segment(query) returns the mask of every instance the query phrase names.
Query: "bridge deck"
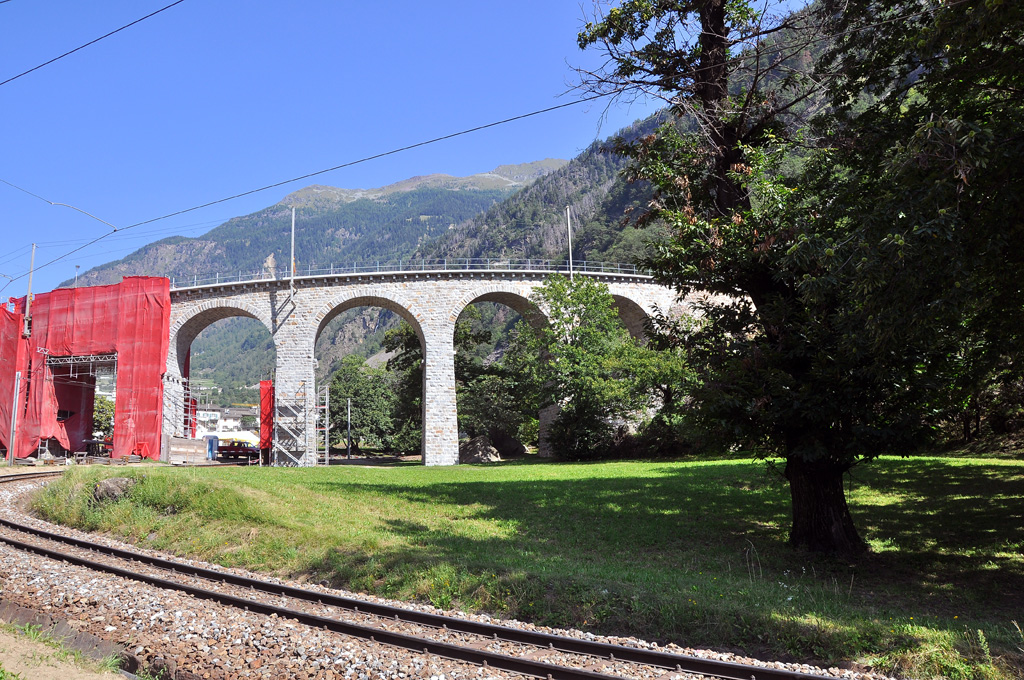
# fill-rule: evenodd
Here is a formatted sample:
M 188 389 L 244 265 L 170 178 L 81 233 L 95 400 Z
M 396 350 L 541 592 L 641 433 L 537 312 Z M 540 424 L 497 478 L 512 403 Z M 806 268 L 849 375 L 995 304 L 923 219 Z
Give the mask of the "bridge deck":
M 553 273 L 570 274 L 569 261 L 533 260 L 515 260 L 491 258 L 451 258 L 440 260 L 401 260 L 397 262 L 369 262 L 317 267 L 310 266 L 295 270 L 294 281 L 321 279 L 327 277 L 355 277 L 378 274 L 400 275 L 405 274 L 421 274 L 426 272 L 504 272 L 523 274 L 549 274 Z M 220 273 L 209 275 L 171 278 L 171 291 L 180 291 L 242 283 L 267 283 L 292 280 L 291 272 L 280 268 L 274 270 L 263 269 L 246 272 Z M 649 274 L 632 264 L 582 261 L 573 263 L 571 272 L 599 277 L 603 275 L 619 277 L 626 276 L 640 280 L 652 280 Z

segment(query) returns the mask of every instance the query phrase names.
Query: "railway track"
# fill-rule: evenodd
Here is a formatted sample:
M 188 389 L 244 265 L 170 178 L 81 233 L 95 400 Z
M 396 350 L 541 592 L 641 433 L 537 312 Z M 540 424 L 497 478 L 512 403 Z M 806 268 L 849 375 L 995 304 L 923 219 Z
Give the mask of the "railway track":
M 315 630 L 338 633 L 419 653 L 547 680 L 598 680 L 614 678 L 677 678 L 698 676 L 737 680 L 835 680 L 835 676 L 815 675 L 784 669 L 716 660 L 538 632 L 382 604 L 207 568 L 59 534 L 7 519 L 0 519 L 0 542 L 18 550 L 94 570 L 247 612 L 291 620 Z M 0 484 L 52 476 L 58 472 L 0 475 Z

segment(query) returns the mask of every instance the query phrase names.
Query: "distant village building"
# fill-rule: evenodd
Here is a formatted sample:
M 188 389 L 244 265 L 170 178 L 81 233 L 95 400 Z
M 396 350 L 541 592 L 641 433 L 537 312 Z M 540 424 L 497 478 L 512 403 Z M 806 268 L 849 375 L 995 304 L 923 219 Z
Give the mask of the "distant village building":
M 248 418 L 249 424 L 258 422 L 258 407 L 206 407 L 196 411 L 197 431 L 197 437 L 206 434 L 227 434 L 248 431 L 242 421 Z
M 105 397 L 113 401 L 116 396 L 116 367 L 112 365 L 98 365 L 95 370 L 95 396 L 100 397 Z

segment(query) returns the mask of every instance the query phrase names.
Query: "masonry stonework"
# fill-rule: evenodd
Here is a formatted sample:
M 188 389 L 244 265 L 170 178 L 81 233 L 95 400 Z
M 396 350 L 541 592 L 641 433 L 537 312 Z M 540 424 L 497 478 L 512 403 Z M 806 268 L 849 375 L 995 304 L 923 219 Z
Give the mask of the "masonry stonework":
M 425 465 L 453 465 L 458 463 L 458 434 L 453 342 L 455 323 L 468 304 L 487 301 L 508 305 L 532 324 L 545 324 L 544 312 L 528 299 L 533 290 L 544 282 L 547 271 L 464 271 L 402 272 L 303 277 L 291 282 L 285 279 L 223 284 L 173 290 L 169 351 L 165 376 L 164 435 L 185 436 L 185 356 L 195 337 L 207 326 L 225 317 L 244 316 L 259 320 L 271 333 L 276 347 L 276 414 L 281 428 L 289 452 L 279 464 L 316 465 L 314 441 L 315 343 L 321 331 L 336 316 L 349 309 L 366 306 L 384 307 L 398 314 L 413 327 L 424 349 L 423 418 L 422 454 Z M 642 275 L 591 275 L 607 284 L 625 325 L 633 335 L 641 338 L 646 318 L 658 309 L 667 312 L 676 305 L 675 293 Z M 556 412 L 548 409 L 541 414 L 542 435 Z M 542 443 L 541 455 L 550 455 L 548 448 Z M 304 417 L 294 420 L 300 409 Z M 306 401 L 311 407 L 298 409 Z

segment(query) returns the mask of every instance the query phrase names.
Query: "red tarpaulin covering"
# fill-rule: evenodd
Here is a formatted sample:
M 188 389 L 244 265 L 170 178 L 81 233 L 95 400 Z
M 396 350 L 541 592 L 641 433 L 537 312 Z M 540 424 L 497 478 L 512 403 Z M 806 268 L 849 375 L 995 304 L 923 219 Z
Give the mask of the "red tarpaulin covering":
M 10 437 L 11 411 L 15 401 L 14 389 L 16 372 L 21 372 L 21 381 L 17 402 L 20 406 L 19 419 L 23 417 L 28 385 L 27 362 L 27 354 L 28 342 L 22 338 L 23 322 L 23 315 L 10 312 L 5 305 L 0 310 L 0 374 L 0 439 L 6 447 Z
M 273 442 L 274 404 L 274 388 L 271 380 L 260 381 L 260 404 L 259 408 L 260 428 L 260 449 L 268 450 L 272 448 Z
M 183 430 L 189 438 L 196 439 L 197 421 L 198 398 L 192 397 L 189 392 L 184 405 L 184 417 Z M 186 353 L 182 377 L 187 382 L 190 376 L 190 366 L 191 348 Z
M 117 375 L 113 456 L 117 458 L 133 454 L 159 459 L 162 421 L 163 382 L 169 339 L 169 280 L 161 277 L 126 277 L 120 284 L 57 290 L 32 297 L 32 334 L 27 340 L 21 336 L 25 299 L 16 301 L 17 314 L 3 310 L 0 316 L 0 356 L 15 359 L 0 366 L 0 437 L 5 446 L 9 446 L 9 429 L 15 371 L 21 370 L 24 388 L 13 450 L 18 458 L 34 455 L 41 440 L 56 439 L 66 450 L 80 450 L 86 434 L 91 434 L 92 392 L 90 383 L 62 367 L 56 374 L 46 362 L 47 356 L 83 356 L 117 353 Z
M 186 417 L 185 431 L 188 437 L 194 439 L 196 438 L 197 428 L 197 422 L 198 400 L 194 397 L 190 397 L 186 405 L 187 412 Z

